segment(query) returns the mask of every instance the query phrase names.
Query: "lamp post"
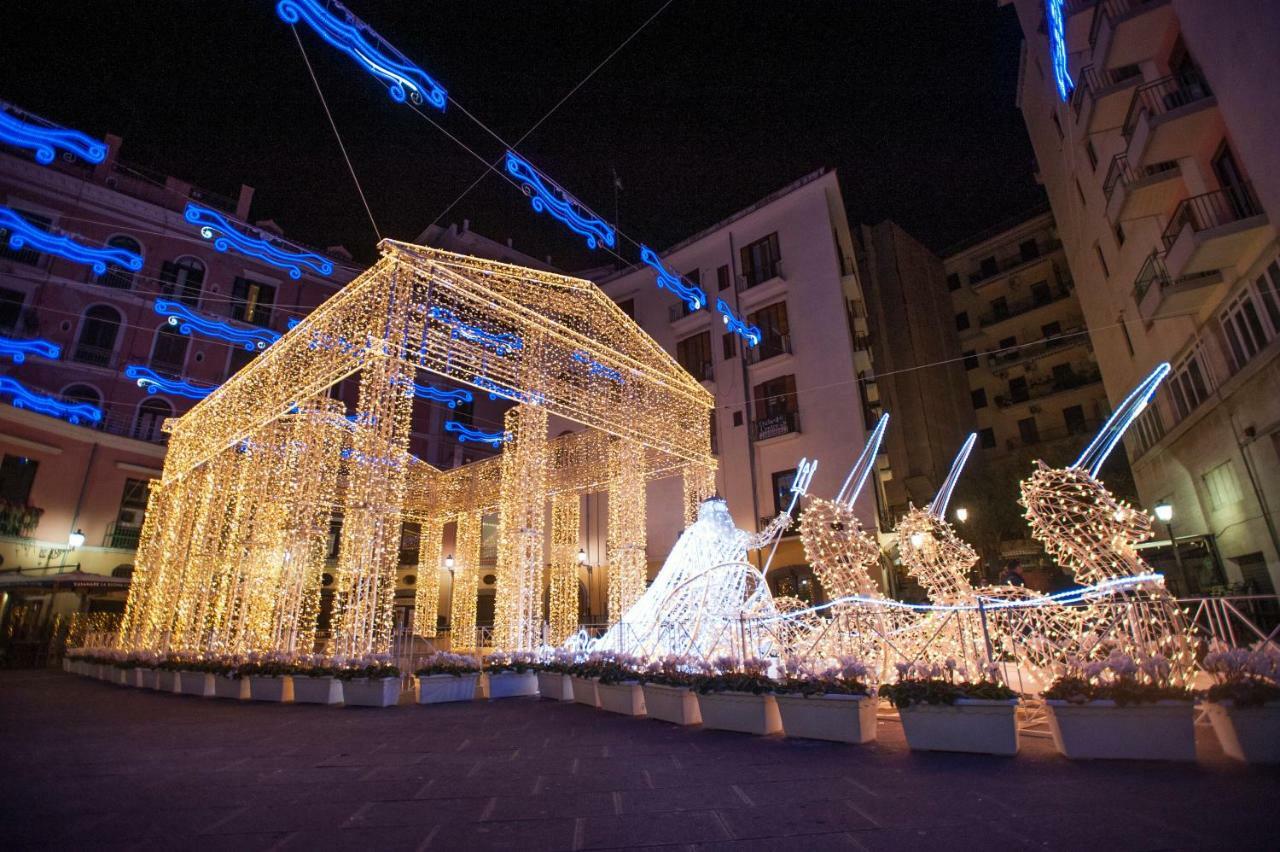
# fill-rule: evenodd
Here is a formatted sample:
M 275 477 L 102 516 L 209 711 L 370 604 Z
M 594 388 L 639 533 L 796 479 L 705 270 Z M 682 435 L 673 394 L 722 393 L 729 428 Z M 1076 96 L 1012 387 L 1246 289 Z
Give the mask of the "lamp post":
M 961 506 L 956 508 L 955 513 L 956 518 L 960 523 L 964 523 L 968 520 L 969 513 L 966 507 Z
M 1154 516 L 1165 525 L 1169 536 L 1175 559 L 1175 563 L 1181 576 L 1183 567 L 1178 543 L 1173 531 L 1172 522 L 1174 511 L 1170 503 L 1163 501 L 1153 507 Z M 1183 579 L 1180 575 L 1179 580 Z

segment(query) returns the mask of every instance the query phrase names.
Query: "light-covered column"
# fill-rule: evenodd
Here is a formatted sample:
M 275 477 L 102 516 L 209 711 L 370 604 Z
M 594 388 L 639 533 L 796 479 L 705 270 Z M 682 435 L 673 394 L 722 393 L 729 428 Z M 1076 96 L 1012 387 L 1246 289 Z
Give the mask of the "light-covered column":
M 477 598 L 481 553 L 482 513 L 477 511 L 458 516 L 455 539 L 455 565 L 452 591 L 451 612 L 451 649 L 455 651 L 475 649 Z
M 609 569 L 608 586 L 608 620 L 611 625 L 619 622 L 628 610 L 643 594 L 647 581 L 646 527 L 645 449 L 640 443 L 626 439 L 616 439 L 610 443 L 609 457 L 608 530 L 607 538 Z
M 506 412 L 504 423 L 509 439 L 503 451 L 499 512 L 499 547 L 496 590 L 494 643 L 496 648 L 504 650 L 531 649 L 541 644 L 547 463 L 547 411 L 542 406 L 522 404 Z
M 715 494 L 715 466 L 689 463 L 685 465 L 682 471 L 684 522 L 686 528 L 696 521 L 700 504 Z
M 432 518 L 420 523 L 418 562 L 416 569 L 415 605 L 413 634 L 426 638 L 434 638 L 437 634 L 440 586 L 439 582 L 444 521 L 439 518 Z
M 581 497 L 577 492 L 568 491 L 556 495 L 552 501 L 549 595 L 549 610 L 550 620 L 548 642 L 552 645 L 560 645 L 578 629 L 579 611 L 577 552 L 579 548 L 580 512 Z

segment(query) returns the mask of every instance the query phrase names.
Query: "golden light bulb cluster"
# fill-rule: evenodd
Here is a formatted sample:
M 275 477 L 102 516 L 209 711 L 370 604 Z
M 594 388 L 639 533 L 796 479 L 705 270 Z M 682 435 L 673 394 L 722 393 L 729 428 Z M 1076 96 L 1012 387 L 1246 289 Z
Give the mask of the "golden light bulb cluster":
M 437 634 L 439 604 L 440 578 L 444 524 L 440 518 L 433 517 L 420 522 L 418 561 L 416 576 L 414 616 L 414 634 L 426 638 L 434 638 Z
M 610 621 L 618 621 L 644 593 L 647 577 L 646 538 L 646 491 L 643 473 L 643 447 L 633 441 L 618 439 L 611 443 L 608 458 L 610 485 L 608 495 L 608 610 Z
M 451 630 L 451 647 L 455 650 L 476 648 L 476 621 L 481 553 L 482 513 L 471 512 L 458 516 L 456 528 L 450 626 Z
M 548 643 L 557 647 L 577 631 L 579 622 L 579 597 L 578 560 L 581 502 L 579 494 L 570 491 L 557 494 L 551 501 L 551 520 L 549 598 L 549 620 Z

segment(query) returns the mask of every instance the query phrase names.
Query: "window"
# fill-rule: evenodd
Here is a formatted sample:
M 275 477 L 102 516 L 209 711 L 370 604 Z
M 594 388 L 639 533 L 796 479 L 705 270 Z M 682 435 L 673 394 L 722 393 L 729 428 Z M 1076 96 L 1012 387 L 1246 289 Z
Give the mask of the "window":
M 966 330 L 970 328 L 970 321 L 967 312 L 960 312 L 955 315 L 955 321 L 957 330 L 962 331 Z
M 1088 427 L 1083 408 L 1082 406 L 1077 405 L 1062 409 L 1062 413 L 1068 434 L 1075 435 L 1083 434 L 1088 431 Z
M 1025 377 L 1016 377 L 1008 381 L 1009 397 L 1011 402 L 1016 403 L 1029 400 L 1029 391 L 1027 381 Z
M 1229 301 L 1219 316 L 1231 357 L 1233 371 L 1238 371 L 1265 346 L 1270 336 L 1266 330 L 1250 290 L 1246 289 Z
M 741 267 L 743 271 L 744 286 L 750 288 L 781 275 L 780 254 L 777 233 L 775 232 L 762 239 L 743 247 L 740 251 Z
M 718 445 L 718 425 L 716 413 L 716 409 L 712 408 L 709 412 L 709 422 L 710 444 L 712 454 L 718 454 L 719 450 Z
M 762 335 L 760 344 L 749 352 L 753 362 L 791 352 L 786 302 L 778 302 L 747 315 L 747 322 L 760 328 Z
M 1020 442 L 1025 446 L 1035 444 L 1039 442 L 1039 436 L 1038 429 L 1034 416 L 1018 420 Z
M 232 291 L 231 314 L 234 319 L 264 327 L 269 326 L 276 287 L 244 278 L 238 276 L 233 283 Z
M 1269 265 L 1266 273 L 1258 278 L 1255 283 L 1258 294 L 1262 302 L 1273 329 L 1280 333 L 1280 261 L 1273 261 Z
M 166 435 L 160 430 L 164 420 L 173 416 L 173 407 L 166 401 L 161 399 L 149 398 L 142 403 L 139 407 L 132 435 L 135 439 L 154 442 L 163 441 Z
M 1209 470 L 1202 478 L 1213 509 L 1221 509 L 1242 499 L 1242 491 L 1232 463 L 1228 460 Z
M 730 273 L 729 266 L 726 264 L 718 267 L 717 272 L 717 290 L 722 291 L 728 289 L 730 285 Z
M 451 415 L 451 419 L 455 420 L 464 425 L 473 425 L 475 404 L 474 399 L 466 402 L 459 402 L 452 411 Z
M 38 462 L 27 457 L 5 454 L 0 465 L 0 500 L 20 506 L 27 506 L 38 466 Z
M 40 261 L 41 253 L 28 247 L 17 249 L 10 248 L 8 241 L 9 235 L 7 229 L 0 227 L 0 258 L 27 265 L 37 265 Z M 11 208 L 16 213 L 37 229 L 47 232 L 51 230 L 52 224 L 51 218 L 34 214 L 18 208 Z
M 180 333 L 176 327 L 165 324 L 158 329 L 155 335 L 150 360 L 150 367 L 157 372 L 176 377 L 182 374 L 190 338 Z
M 109 263 L 105 272 L 97 278 L 97 284 L 113 288 L 126 290 L 131 289 L 134 279 L 134 272 L 124 267 Z M 122 249 L 141 256 L 142 252 L 140 244 L 135 240 L 129 237 L 121 235 L 112 237 L 107 242 L 107 247 Z
M 722 336 L 723 359 L 728 360 L 735 357 L 737 349 L 737 343 L 736 345 L 737 335 L 734 333 L 725 333 Z
M 976 352 L 973 350 L 968 350 L 963 353 L 963 362 L 965 371 L 970 371 L 979 367 L 979 361 Z
M 1208 398 L 1208 386 L 1198 350 L 1186 357 L 1173 372 L 1169 387 L 1175 410 L 1180 421 L 1186 417 Z
M 980 262 L 980 279 L 985 279 L 995 276 L 999 271 L 999 266 L 994 256 L 990 256 L 983 258 Z
M 682 276 L 690 283 L 696 286 L 700 286 L 701 283 L 700 278 L 700 268 L 696 268 L 691 271 L 686 273 Z
M 1006 297 L 1001 296 L 991 301 L 990 304 L 993 316 L 995 320 L 1001 320 L 1006 318 L 1010 315 L 1008 303 Z
M 1010 336 L 1000 340 L 998 346 L 998 351 L 1005 352 L 1016 348 L 1017 344 L 1017 340 L 1016 336 Z
M 743 412 L 740 410 L 733 412 L 732 422 L 734 427 L 741 427 L 744 421 Z
M 1136 459 L 1157 443 L 1164 436 L 1165 431 L 1159 410 L 1156 406 L 1148 406 L 1135 420 L 1129 434 L 1134 436 L 1135 445 L 1133 455 Z
M 796 387 L 794 375 L 786 375 L 758 384 L 753 388 L 756 439 L 761 440 L 793 432 L 798 431 Z
M 246 350 L 241 345 L 236 345 L 231 348 L 227 372 L 228 378 L 236 373 L 256 357 L 257 352 Z
M 1091 139 L 1086 139 L 1085 146 L 1085 151 L 1092 170 L 1096 171 L 1098 164 L 1098 159 L 1097 154 Z
M 1094 247 L 1097 258 L 1104 277 L 1105 278 L 1109 278 L 1109 268 L 1104 254 L 1101 248 L 1100 244 L 1095 243 Z
M 1031 286 L 1030 291 L 1033 302 L 1036 306 L 1040 306 L 1048 304 L 1053 301 L 1052 291 L 1047 281 L 1040 281 Z
M 162 265 L 160 276 L 163 294 L 172 297 L 189 306 L 196 307 L 199 303 L 205 272 L 205 265 L 196 258 L 182 257 L 175 261 L 165 261 Z
M 704 331 L 677 342 L 677 360 L 683 368 L 698 380 L 709 380 L 713 378 L 713 371 L 710 338 L 710 331 Z
M 1071 364 L 1059 364 L 1053 366 L 1052 370 L 1053 382 L 1054 389 L 1063 389 L 1075 386 L 1077 382 L 1077 376 Z
M 104 305 L 97 305 L 90 308 L 85 312 L 73 357 L 74 361 L 99 366 L 107 366 L 112 358 L 121 322 L 121 315 L 114 308 Z
M 1057 321 L 1041 325 L 1041 331 L 1043 336 L 1046 341 L 1052 340 L 1060 336 L 1062 333 L 1061 323 Z
M 630 298 L 617 303 L 622 312 L 632 319 L 635 320 L 635 309 L 634 298 Z
M 101 408 L 102 400 L 100 393 L 94 387 L 84 384 L 74 384 L 67 387 L 61 394 L 64 401 L 76 403 L 86 403 Z
M 985 449 L 990 449 L 996 447 L 996 441 L 993 428 L 987 427 L 979 430 L 979 442 L 981 447 Z
M 1126 238 L 1122 223 L 1117 222 L 1114 227 L 1113 233 L 1118 247 L 1123 246 Z
M 960 277 L 958 273 L 952 273 L 947 275 L 946 279 L 948 290 L 952 292 L 960 289 L 961 285 Z
M 792 469 L 786 471 L 774 472 L 772 476 L 774 507 L 774 513 L 780 513 L 787 508 L 791 500 L 791 488 L 795 480 L 797 469 Z
M 1077 190 L 1078 196 L 1082 206 L 1087 206 L 1087 202 L 1081 186 L 1077 178 L 1075 182 L 1075 186 Z
M 987 407 L 988 403 L 986 392 L 984 388 L 980 388 L 971 390 L 971 399 L 972 405 L 975 410 Z
M 1040 250 L 1036 240 L 1033 238 L 1021 242 L 1019 246 L 1020 258 L 1022 262 L 1028 262 L 1037 258 L 1040 256 Z
M 16 328 L 21 317 L 25 296 L 23 292 L 6 288 L 0 288 L 0 329 L 7 331 L 12 331 Z
M 1132 358 L 1135 354 L 1135 350 L 1127 326 L 1123 312 L 1117 319 L 1117 323 L 1122 330 L 1124 339 L 1128 352 Z
M 144 518 L 150 492 L 150 480 L 129 478 L 125 481 L 116 523 L 117 533 L 123 528 L 134 531 L 132 546 L 137 546 L 137 532 L 141 528 Z

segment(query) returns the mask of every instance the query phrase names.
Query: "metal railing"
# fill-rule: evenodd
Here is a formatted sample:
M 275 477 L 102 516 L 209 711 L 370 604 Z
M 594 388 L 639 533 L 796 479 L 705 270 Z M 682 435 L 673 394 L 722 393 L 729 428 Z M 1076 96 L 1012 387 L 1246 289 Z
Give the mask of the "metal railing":
M 668 309 L 669 322 L 675 322 L 698 313 L 702 313 L 708 310 L 708 306 L 704 305 L 696 311 L 690 310 L 687 303 L 682 300 L 669 306 Z
M 1012 365 L 1041 358 L 1059 348 L 1090 343 L 1084 326 L 1074 326 L 1061 330 L 1058 334 L 1045 337 L 1031 344 L 1004 352 L 998 351 L 988 353 L 988 364 L 993 369 L 1005 369 Z M 1036 343 L 1043 344 L 1039 346 L 1032 345 Z
M 997 405 L 1002 408 L 1043 398 L 1054 394 L 1087 386 L 1101 381 L 1100 371 L 1094 364 L 1081 368 L 1077 368 L 1068 376 L 1057 377 L 1038 382 L 1028 384 L 1024 391 L 998 395 L 996 399 Z
M 1185 72 L 1178 75 L 1167 76 L 1140 86 L 1135 92 L 1122 126 L 1122 133 L 1127 143 L 1131 139 L 1138 122 L 1143 115 L 1156 117 L 1212 96 L 1207 83 L 1197 73 Z
M 739 275 L 736 289 L 740 292 L 765 283 L 775 278 L 785 278 L 781 259 L 776 259 L 757 268 L 752 268 Z
M 984 328 L 1019 316 L 1070 297 L 1072 292 L 1066 287 L 1061 286 L 1050 290 L 1049 298 L 1040 300 L 1034 298 L 1009 304 L 1003 311 L 995 311 L 982 315 L 979 319 L 979 326 Z
M 1023 266 L 1040 261 L 1060 247 L 1062 243 L 1056 239 L 1037 243 L 1035 255 L 1025 256 L 1021 253 L 996 262 L 994 266 L 979 269 L 968 276 L 969 284 L 975 285 L 997 277 L 1005 273 Z
M 103 540 L 103 547 L 136 550 L 140 539 L 141 527 L 137 526 L 124 525 L 117 522 L 109 525 Z
M 683 362 L 679 362 L 686 371 L 698 381 L 714 381 L 714 369 L 712 360 L 708 360 L 704 362 L 697 362 L 690 364 Z
M 73 350 L 72 360 L 80 363 L 104 367 L 111 366 L 114 362 L 114 349 L 83 343 L 77 343 Z
M 1162 240 L 1166 249 L 1171 248 L 1185 225 L 1190 225 L 1193 231 L 1199 232 L 1263 214 L 1263 210 L 1250 183 L 1237 184 L 1185 199 L 1179 203 L 1162 235 Z
M 1124 66 L 1115 70 L 1099 69 L 1093 65 L 1083 67 L 1078 76 L 1078 84 L 1072 95 L 1072 105 L 1077 118 L 1081 111 L 1086 94 L 1095 98 L 1099 92 L 1128 83 L 1132 84 L 1141 78 L 1141 72 L 1137 65 Z
M 780 355 L 792 353 L 790 334 L 778 334 L 776 335 L 765 335 L 757 346 L 744 349 L 748 364 L 755 364 Z
M 798 411 L 777 414 L 753 420 L 751 424 L 753 440 L 760 441 L 788 434 L 800 432 L 800 421 Z

